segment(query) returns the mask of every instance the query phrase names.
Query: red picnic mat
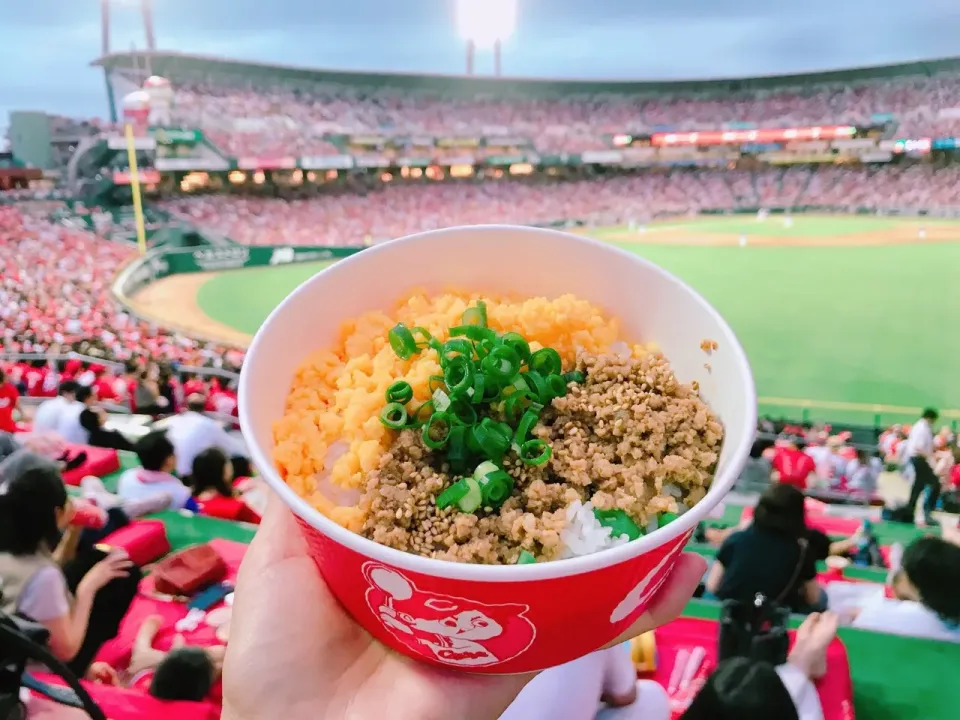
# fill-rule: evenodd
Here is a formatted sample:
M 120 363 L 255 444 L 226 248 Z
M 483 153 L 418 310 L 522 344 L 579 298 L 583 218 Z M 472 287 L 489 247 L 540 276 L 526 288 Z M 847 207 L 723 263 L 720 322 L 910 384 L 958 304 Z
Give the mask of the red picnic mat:
M 719 628 L 719 622 L 708 620 L 680 618 L 655 630 L 657 654 L 657 669 L 651 677 L 665 688 L 669 688 L 671 676 L 679 653 L 684 650 L 690 652 L 699 646 L 705 649 L 705 659 L 693 681 L 686 692 L 678 691 L 672 693 L 671 701 L 674 711 L 674 719 L 679 718 L 685 706 L 683 701 L 692 699 L 716 666 L 717 644 Z M 840 640 L 836 639 L 828 650 L 828 671 L 826 676 L 816 684 L 826 720 L 854 720 L 853 689 L 846 649 Z M 791 643 L 794 634 L 791 630 Z
M 850 536 L 857 532 L 863 521 L 853 518 L 838 517 L 812 512 L 808 509 L 806 513 L 806 523 L 809 528 L 815 529 L 832 536 Z M 741 521 L 752 519 L 754 510 L 752 507 L 744 507 L 741 517 Z

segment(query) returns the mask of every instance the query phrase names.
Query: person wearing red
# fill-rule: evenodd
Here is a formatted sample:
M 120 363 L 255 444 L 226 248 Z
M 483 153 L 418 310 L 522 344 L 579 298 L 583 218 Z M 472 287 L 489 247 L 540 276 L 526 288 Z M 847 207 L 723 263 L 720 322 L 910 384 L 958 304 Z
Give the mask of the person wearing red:
M 188 375 L 183 385 L 183 392 L 185 397 L 196 394 L 206 395 L 206 385 L 202 379 L 195 375 Z
M 13 416 L 14 411 L 19 407 L 19 393 L 15 386 L 6 379 L 6 373 L 0 368 L 0 431 L 11 433 L 15 433 L 18 429 L 17 424 Z
M 794 486 L 802 491 L 806 490 L 808 476 L 816 470 L 816 462 L 804 452 L 805 442 L 797 438 L 794 443 L 787 447 L 778 448 L 772 463 L 773 467 L 779 475 L 780 483 Z
M 238 410 L 238 397 L 236 392 L 229 384 L 211 393 L 208 405 L 212 405 L 212 410 L 225 415 L 231 415 L 237 418 Z
M 101 402 L 110 403 L 116 402 L 118 398 L 115 389 L 116 377 L 109 373 L 107 368 L 101 365 L 95 365 L 91 367 L 96 377 L 92 386 L 96 389 L 97 397 Z
M 219 448 L 211 447 L 198 454 L 193 461 L 192 472 L 187 482 L 202 513 L 206 515 L 228 520 L 259 524 L 262 517 L 245 500 L 238 488 L 233 485 L 233 467 L 229 457 Z
M 42 360 L 37 360 L 25 372 L 23 378 L 26 388 L 26 394 L 31 397 L 39 397 L 43 396 L 44 381 L 48 373 L 48 369 Z

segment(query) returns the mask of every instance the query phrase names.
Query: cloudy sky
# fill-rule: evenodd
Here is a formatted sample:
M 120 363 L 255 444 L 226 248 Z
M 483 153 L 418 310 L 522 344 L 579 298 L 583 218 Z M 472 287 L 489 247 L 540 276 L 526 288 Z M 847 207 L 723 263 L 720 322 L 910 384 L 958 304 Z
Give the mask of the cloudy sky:
M 520 0 L 516 32 L 504 47 L 504 73 L 528 76 L 629 78 L 687 78 L 765 74 L 960 55 L 960 4 L 955 0 L 780 0 Z M 153 0 L 158 48 L 318 67 L 459 73 L 463 67 L 463 45 L 456 33 L 452 0 Z M 107 115 L 102 74 L 88 65 L 100 52 L 100 0 L 4 0 L 0 52 L 0 127 L 10 109 L 35 109 L 87 117 Z M 145 46 L 138 0 L 110 0 L 113 7 L 112 46 L 116 51 Z M 478 72 L 490 72 L 492 58 L 483 52 L 477 58 Z

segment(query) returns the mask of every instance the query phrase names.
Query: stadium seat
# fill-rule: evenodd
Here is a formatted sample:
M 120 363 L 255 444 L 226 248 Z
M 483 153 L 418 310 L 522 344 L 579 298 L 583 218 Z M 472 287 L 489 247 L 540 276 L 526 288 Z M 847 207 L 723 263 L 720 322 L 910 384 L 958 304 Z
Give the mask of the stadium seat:
M 134 521 L 110 534 L 101 541 L 102 545 L 126 550 L 131 560 L 139 567 L 143 567 L 157 560 L 170 551 L 171 547 L 162 521 L 145 519 Z
M 711 620 L 680 618 L 659 628 L 655 632 L 657 655 L 657 668 L 652 677 L 665 688 L 669 687 L 672 670 L 680 650 L 702 647 L 707 653 L 697 677 L 706 677 L 716 665 L 719 623 Z M 853 716 L 853 687 L 846 649 L 841 640 L 835 639 L 828 650 L 828 671 L 825 677 L 816 684 L 824 711 L 824 720 L 850 720 Z M 791 643 L 796 632 L 790 631 Z M 692 685 L 698 685 L 696 677 Z
M 117 450 L 83 445 L 68 444 L 67 448 L 70 458 L 84 451 L 87 455 L 86 463 L 78 467 L 63 473 L 64 481 L 69 485 L 78 486 L 83 477 L 90 475 L 102 477 L 114 472 L 121 468 Z

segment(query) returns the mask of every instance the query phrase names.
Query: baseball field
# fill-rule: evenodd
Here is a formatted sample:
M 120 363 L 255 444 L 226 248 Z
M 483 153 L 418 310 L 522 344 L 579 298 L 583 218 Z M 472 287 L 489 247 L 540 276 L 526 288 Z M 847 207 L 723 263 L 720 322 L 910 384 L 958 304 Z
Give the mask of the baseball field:
M 960 419 L 960 341 L 960 222 L 929 219 L 904 219 L 867 216 L 771 216 L 765 219 L 744 215 L 689 218 L 636 227 L 595 228 L 584 232 L 653 261 L 687 281 L 716 306 L 737 332 L 753 365 L 763 414 L 871 423 L 879 414 L 884 422 L 910 419 L 921 406 L 932 405 L 947 411 L 945 419 Z M 147 287 L 134 299 L 138 311 L 219 340 L 245 343 L 281 298 L 324 265 L 313 263 L 255 269 L 174 276 Z

